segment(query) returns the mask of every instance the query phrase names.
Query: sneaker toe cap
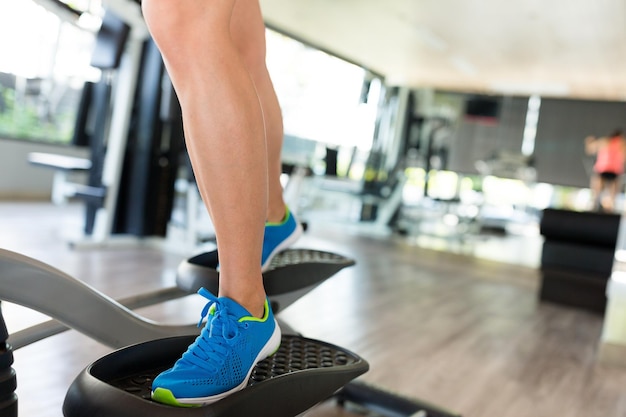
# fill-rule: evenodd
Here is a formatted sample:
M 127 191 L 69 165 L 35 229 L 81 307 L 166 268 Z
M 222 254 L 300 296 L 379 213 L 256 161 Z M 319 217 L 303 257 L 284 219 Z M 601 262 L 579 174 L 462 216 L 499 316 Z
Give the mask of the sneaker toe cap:
M 152 384 L 152 389 L 153 393 L 157 388 L 162 388 L 171 392 L 174 397 L 178 399 L 187 398 L 198 398 L 209 397 L 224 392 L 228 387 L 221 386 L 221 384 L 191 375 L 187 372 L 178 370 L 170 370 L 162 373 L 155 378 Z

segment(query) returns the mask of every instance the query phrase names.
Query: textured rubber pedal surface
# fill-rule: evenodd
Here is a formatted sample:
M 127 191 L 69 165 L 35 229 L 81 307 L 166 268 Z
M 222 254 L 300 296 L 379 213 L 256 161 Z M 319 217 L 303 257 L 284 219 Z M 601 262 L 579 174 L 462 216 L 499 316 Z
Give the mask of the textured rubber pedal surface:
M 254 368 L 247 387 L 211 405 L 197 408 L 177 408 L 153 402 L 150 398 L 151 383 L 155 376 L 163 370 L 169 368 L 193 340 L 194 336 L 184 336 L 147 342 L 116 351 L 98 360 L 84 370 L 76 379 L 68 391 L 63 408 L 65 417 L 134 417 L 142 415 L 158 415 L 162 417 L 193 416 L 215 417 L 252 416 L 285 417 L 298 415 L 319 402 L 324 400 L 350 381 L 368 370 L 369 365 L 357 355 L 334 345 L 293 335 L 283 335 L 279 350 L 272 356 L 262 361 Z
M 329 252 L 309 249 L 289 249 L 280 253 L 273 258 L 267 273 L 271 272 L 272 270 L 300 264 L 324 264 L 343 265 L 350 266 L 354 264 L 354 261 L 341 255 Z
M 279 350 L 272 356 L 258 363 L 252 373 L 248 386 L 251 386 L 258 383 L 287 374 L 295 372 L 324 368 L 345 367 L 358 363 L 361 359 L 346 351 L 322 342 L 316 341 L 295 336 L 283 336 Z
M 286 374 L 321 368 L 327 369 L 338 367 L 346 367 L 358 363 L 361 359 L 350 353 L 319 341 L 307 339 L 296 336 L 282 336 L 281 344 L 277 352 L 273 355 L 258 363 L 252 372 L 248 386 L 252 386 Z M 109 380 L 103 381 L 119 389 L 144 399 L 150 400 L 151 385 L 152 381 L 158 374 L 173 364 L 169 364 L 138 372 L 128 375 L 121 375 Z

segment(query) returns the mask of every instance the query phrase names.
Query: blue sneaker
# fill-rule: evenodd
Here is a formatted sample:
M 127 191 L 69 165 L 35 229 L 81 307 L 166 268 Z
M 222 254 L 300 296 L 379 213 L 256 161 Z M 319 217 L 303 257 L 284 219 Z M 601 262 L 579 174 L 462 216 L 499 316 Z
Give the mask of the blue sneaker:
M 295 218 L 287 206 L 285 218 L 281 223 L 274 223 L 266 222 L 265 227 L 262 256 L 262 271 L 265 272 L 269 267 L 273 258 L 279 253 L 289 247 L 299 239 L 303 232 L 302 226 Z
M 249 312 L 233 300 L 225 297 L 218 298 L 202 287 L 197 293 L 210 300 L 203 309 L 199 325 L 208 314 L 208 319 L 201 333 L 172 368 L 159 374 L 152 383 L 152 399 L 161 403 L 182 407 L 197 407 L 215 402 L 245 387 L 255 364 L 276 352 L 280 344 L 281 332 L 267 299 L 265 303 L 265 313 L 262 319 L 251 316 Z

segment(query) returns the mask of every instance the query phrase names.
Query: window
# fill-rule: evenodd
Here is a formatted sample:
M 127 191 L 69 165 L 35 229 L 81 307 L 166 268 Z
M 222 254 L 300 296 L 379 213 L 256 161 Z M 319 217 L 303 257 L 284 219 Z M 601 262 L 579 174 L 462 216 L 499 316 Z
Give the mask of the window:
M 371 148 L 380 89 L 370 88 L 368 100 L 360 100 L 366 75 L 365 69 L 268 29 L 267 36 L 267 61 L 282 109 L 286 134 L 323 143 L 332 146 L 355 147 L 365 151 Z
M 98 16 L 102 15 L 101 0 L 72 0 L 72 7 L 86 12 L 78 19 L 65 19 L 41 6 L 53 2 L 36 0 L 0 2 L 0 36 L 13 42 L 4 42 L 0 56 L 0 138 L 42 141 L 63 144 L 71 143 L 75 119 L 82 87 L 85 81 L 99 80 L 100 72 L 89 65 L 95 35 L 100 23 Z M 372 98 L 380 89 L 370 88 L 370 100 L 360 100 L 366 73 L 364 69 L 268 29 L 268 63 L 283 111 L 286 134 L 332 146 L 355 147 L 366 152 L 371 146 L 378 102 L 377 98 Z
M 96 19 L 88 20 L 87 15 L 79 21 L 72 22 L 65 20 L 31 0 L 21 0 L 12 2 L 0 2 L 0 38 L 4 39 L 0 56 L 0 138 L 22 139 L 64 144 L 71 142 L 74 123 L 82 86 L 86 80 L 99 78 L 99 72 L 89 66 L 90 55 L 95 30 L 100 23 Z M 74 5 L 82 10 L 99 10 L 99 1 L 76 1 Z

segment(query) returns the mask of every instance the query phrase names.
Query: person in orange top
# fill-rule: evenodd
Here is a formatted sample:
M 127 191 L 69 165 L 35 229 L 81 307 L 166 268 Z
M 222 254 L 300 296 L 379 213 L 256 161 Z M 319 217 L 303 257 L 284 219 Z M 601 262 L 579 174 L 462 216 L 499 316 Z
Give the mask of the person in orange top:
M 617 129 L 610 136 L 597 138 L 593 136 L 588 136 L 585 140 L 585 147 L 587 154 L 596 154 L 596 161 L 594 165 L 594 172 L 591 178 L 590 186 L 592 194 L 592 198 L 593 210 L 613 211 L 615 207 L 615 200 L 621 185 L 621 177 L 624 172 L 624 167 L 626 160 L 626 139 L 621 129 Z M 602 198 L 603 191 L 607 191 L 607 195 Z

